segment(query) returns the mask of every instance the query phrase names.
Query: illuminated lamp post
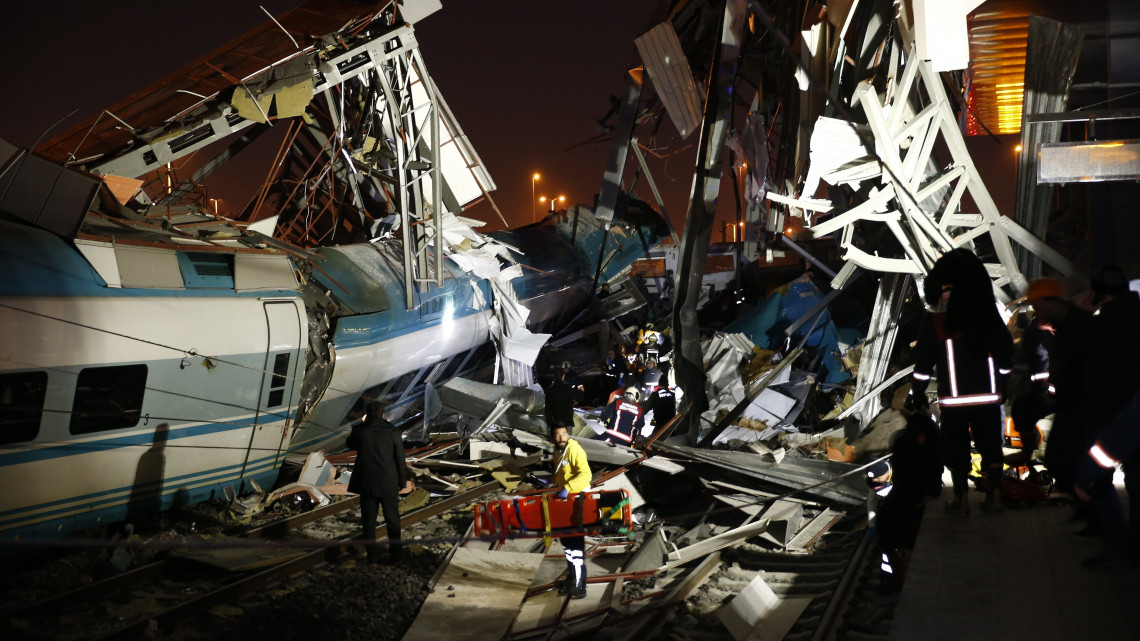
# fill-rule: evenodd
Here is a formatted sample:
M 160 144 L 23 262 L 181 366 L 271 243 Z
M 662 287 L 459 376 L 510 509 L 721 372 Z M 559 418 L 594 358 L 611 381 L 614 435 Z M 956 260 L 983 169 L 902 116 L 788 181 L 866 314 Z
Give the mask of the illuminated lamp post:
M 555 201 L 561 202 L 565 201 L 565 195 L 561 195 L 556 198 L 552 197 L 549 199 L 550 205 L 549 212 L 554 212 L 554 205 Z M 548 200 L 546 196 L 542 196 L 537 200 L 544 203 Z
M 531 182 L 532 184 L 532 223 L 536 221 L 535 192 L 535 185 L 536 181 L 540 179 L 540 174 L 536 172 L 532 176 Z

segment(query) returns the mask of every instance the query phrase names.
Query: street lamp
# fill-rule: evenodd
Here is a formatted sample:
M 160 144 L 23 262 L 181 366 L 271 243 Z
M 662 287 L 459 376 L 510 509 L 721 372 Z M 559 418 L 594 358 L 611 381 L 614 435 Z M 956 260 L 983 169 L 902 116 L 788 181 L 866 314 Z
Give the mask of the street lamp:
M 565 202 L 565 195 L 561 195 L 557 197 L 552 197 L 549 199 L 550 205 L 550 212 L 554 212 L 554 205 L 555 201 L 561 202 Z M 548 200 L 546 196 L 542 196 L 537 200 L 544 203 Z
M 535 172 L 532 176 L 532 223 L 536 221 L 535 192 L 535 182 L 540 179 L 540 174 Z

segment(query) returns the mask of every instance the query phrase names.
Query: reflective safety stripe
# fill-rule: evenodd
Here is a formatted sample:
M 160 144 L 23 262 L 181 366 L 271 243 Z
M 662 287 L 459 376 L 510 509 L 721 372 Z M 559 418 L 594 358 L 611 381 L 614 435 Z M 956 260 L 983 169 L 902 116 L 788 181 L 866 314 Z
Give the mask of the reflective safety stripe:
M 882 559 L 881 564 L 881 570 L 886 573 L 893 574 L 893 569 L 889 561 L 888 557 L 886 553 L 881 554 Z
M 931 379 L 931 375 L 927 374 L 923 374 L 918 372 L 913 372 L 913 378 L 920 381 L 927 381 Z
M 624 441 L 628 442 L 632 441 L 632 435 L 627 435 L 619 431 L 610 429 L 605 429 L 604 432 L 612 435 L 619 438 Z
M 1000 371 L 1003 375 L 1009 374 L 1011 370 L 1002 369 L 996 370 L 993 355 L 987 356 L 987 366 L 989 371 L 990 393 L 959 395 L 953 338 L 945 340 L 947 358 L 948 376 L 950 387 L 950 395 L 939 399 L 940 404 L 944 406 L 962 406 L 998 403 L 1001 399 L 997 391 L 996 372 Z
M 1032 375 L 1030 378 L 1031 381 L 1036 381 L 1045 380 L 1049 379 L 1049 372 L 1040 372 Z
M 1091 456 L 1097 464 L 1106 469 L 1115 467 L 1120 462 L 1112 457 L 1101 445 L 1099 441 L 1089 450 L 1090 457 Z
M 999 367 L 998 372 L 1002 375 L 1009 375 L 1012 371 L 1012 369 L 1000 368 Z
M 990 404 L 1000 402 L 1000 395 L 996 394 L 976 394 L 957 397 L 948 397 L 939 399 L 940 404 L 944 406 L 960 406 Z
M 949 371 L 949 376 L 951 388 L 951 397 L 958 397 L 956 374 L 956 365 L 954 355 L 953 339 L 947 339 L 946 342 L 947 360 Z

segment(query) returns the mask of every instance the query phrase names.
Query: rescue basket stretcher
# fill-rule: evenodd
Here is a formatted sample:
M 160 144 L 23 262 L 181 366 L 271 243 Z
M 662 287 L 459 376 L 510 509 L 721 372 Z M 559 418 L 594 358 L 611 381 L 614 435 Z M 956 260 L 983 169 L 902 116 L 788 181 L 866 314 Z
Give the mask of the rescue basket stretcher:
M 605 534 L 628 534 L 632 518 L 630 499 L 625 490 L 584 491 L 565 499 L 558 499 L 556 493 L 544 492 L 540 494 L 520 495 L 476 504 L 474 511 L 474 535 L 480 537 L 494 537 L 502 541 L 514 538 L 544 537 L 548 540 L 554 537 Z

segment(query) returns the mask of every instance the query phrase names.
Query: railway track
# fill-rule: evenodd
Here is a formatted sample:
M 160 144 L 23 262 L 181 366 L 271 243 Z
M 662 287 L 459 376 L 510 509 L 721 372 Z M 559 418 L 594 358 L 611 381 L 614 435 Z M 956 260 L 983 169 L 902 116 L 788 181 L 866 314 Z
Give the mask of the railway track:
M 130 639 L 155 636 L 157 630 L 169 630 L 179 623 L 218 605 L 230 603 L 241 597 L 344 556 L 356 534 L 346 535 L 327 541 L 284 539 L 301 526 L 337 516 L 357 506 L 358 500 L 347 499 L 313 511 L 278 521 L 211 546 L 221 548 L 228 544 L 239 547 L 268 546 L 295 549 L 300 553 L 262 570 L 242 573 L 208 572 L 172 558 L 154 562 L 85 586 L 4 612 L 3 616 L 11 638 L 49 638 Z M 502 486 L 493 480 L 402 515 L 401 524 L 405 529 L 477 499 Z M 383 539 L 386 533 L 381 523 L 377 537 Z M 77 637 L 72 629 L 76 626 L 83 630 Z

